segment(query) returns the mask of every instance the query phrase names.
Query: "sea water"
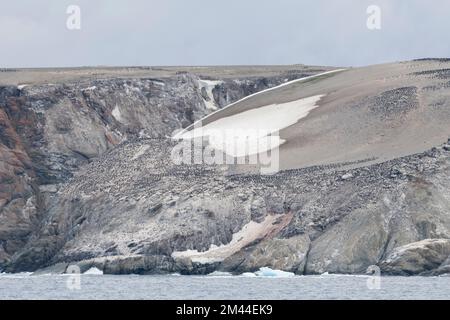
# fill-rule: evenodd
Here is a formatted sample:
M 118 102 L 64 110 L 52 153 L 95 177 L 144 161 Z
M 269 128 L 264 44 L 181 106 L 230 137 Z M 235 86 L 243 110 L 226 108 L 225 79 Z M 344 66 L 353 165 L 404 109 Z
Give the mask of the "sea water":
M 382 277 L 375 279 L 368 276 L 338 275 L 296 276 L 286 274 L 270 272 L 266 272 L 250 273 L 239 276 L 234 276 L 224 273 L 219 273 L 203 276 L 164 275 L 159 276 L 149 275 L 103 275 L 95 273 L 79 275 L 42 275 L 20 274 L 0 274 L 0 299 L 450 299 L 450 277 Z

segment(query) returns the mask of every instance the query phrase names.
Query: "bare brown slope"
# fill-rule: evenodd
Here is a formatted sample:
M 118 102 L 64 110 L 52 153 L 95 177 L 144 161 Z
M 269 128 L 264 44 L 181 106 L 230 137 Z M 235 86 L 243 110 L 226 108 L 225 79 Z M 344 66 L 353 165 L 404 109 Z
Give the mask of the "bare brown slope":
M 450 133 L 450 62 L 443 60 L 429 60 L 387 64 L 347 70 L 322 76 L 303 82 L 297 82 L 264 92 L 238 102 L 202 119 L 203 125 L 250 109 L 297 100 L 316 95 L 325 95 L 319 102 L 319 107 L 295 124 L 282 130 L 279 135 L 287 142 L 280 147 L 280 161 L 281 169 L 288 169 L 335 163 L 343 163 L 366 160 L 373 162 L 380 162 L 423 151 L 446 141 Z

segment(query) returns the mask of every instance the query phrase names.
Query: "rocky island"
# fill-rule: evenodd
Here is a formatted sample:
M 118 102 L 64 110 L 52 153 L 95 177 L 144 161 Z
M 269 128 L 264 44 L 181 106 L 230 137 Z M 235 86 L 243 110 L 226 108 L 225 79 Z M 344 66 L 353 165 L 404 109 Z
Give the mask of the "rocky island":
M 301 274 L 342 273 L 359 274 L 376 264 L 384 275 L 434 275 L 450 273 L 450 59 L 423 59 L 413 61 L 346 69 L 314 66 L 160 67 L 44 69 L 2 69 L 0 73 L 0 270 L 8 272 L 30 271 L 64 273 L 70 265 L 77 265 L 82 272 L 94 267 L 110 274 L 205 274 L 220 270 L 237 274 L 265 267 Z M 179 142 L 173 135 L 178 130 L 189 133 L 198 119 L 206 125 L 270 106 L 289 104 L 316 96 L 315 106 L 280 130 L 279 171 L 263 175 L 244 166 L 225 164 L 175 164 L 170 156 Z

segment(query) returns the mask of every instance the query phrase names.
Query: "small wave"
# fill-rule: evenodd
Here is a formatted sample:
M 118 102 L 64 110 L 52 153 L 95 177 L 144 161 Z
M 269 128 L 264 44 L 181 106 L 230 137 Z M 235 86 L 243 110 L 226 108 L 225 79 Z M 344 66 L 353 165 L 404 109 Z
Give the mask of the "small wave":
M 256 277 L 256 274 L 255 273 L 247 272 L 245 273 L 243 273 L 239 276 L 248 277 Z
M 0 272 L 0 277 L 7 278 L 21 278 L 30 276 L 33 273 L 31 272 L 26 272 L 14 273 L 10 273 L 2 272 L 1 274 Z

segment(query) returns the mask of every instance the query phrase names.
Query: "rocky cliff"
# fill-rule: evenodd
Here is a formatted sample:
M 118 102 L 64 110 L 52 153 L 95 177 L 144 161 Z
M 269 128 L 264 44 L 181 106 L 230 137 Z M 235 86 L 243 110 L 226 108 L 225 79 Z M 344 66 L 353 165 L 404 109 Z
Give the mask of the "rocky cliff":
M 165 273 L 202 274 L 218 270 L 239 273 L 256 270 L 265 266 L 299 274 L 336 273 L 364 273 L 370 265 L 378 265 L 385 274 L 439 274 L 448 272 L 450 248 L 450 141 L 445 140 L 421 151 L 399 156 L 374 160 L 369 158 L 285 169 L 273 175 L 234 174 L 228 165 L 208 164 L 176 165 L 170 157 L 177 142 L 170 138 L 174 130 L 186 127 L 196 120 L 245 96 L 290 80 L 327 70 L 318 68 L 306 68 L 262 76 L 199 75 L 197 71 L 156 77 L 84 79 L 53 84 L 13 85 L 1 87 L 0 96 L 1 160 L 0 267 L 10 272 L 31 271 L 46 267 L 55 272 L 62 272 L 71 264 L 77 264 L 83 272 L 93 266 L 112 274 L 136 273 L 141 274 Z M 347 107 L 356 113 L 365 110 L 393 128 L 392 116 L 425 107 L 440 115 L 439 126 L 450 118 L 445 71 L 436 73 L 436 66 L 425 61 L 403 65 L 408 74 L 415 72 L 413 65 L 432 72 L 404 77 L 410 86 L 396 84 L 354 99 Z M 428 103 L 427 94 L 438 91 L 440 104 Z M 301 89 L 307 91 L 323 82 L 315 80 L 306 84 Z M 370 69 L 365 71 L 383 78 L 385 73 Z M 364 74 L 356 74 L 356 80 L 364 81 Z M 322 122 L 313 119 L 316 126 Z
M 209 113 L 223 106 L 223 98 L 215 100 L 212 91 L 218 90 L 231 102 L 257 91 L 294 79 L 329 70 L 321 67 L 291 66 L 293 67 L 167 68 L 103 68 L 4 70 L 0 75 L 0 268 L 8 264 L 12 256 L 26 244 L 30 236 L 39 230 L 50 204 L 49 199 L 53 197 L 60 184 L 66 182 L 83 166 L 121 143 L 138 138 L 158 138 L 170 136 L 174 130 L 185 127 Z M 40 264 L 35 264 L 25 269 L 36 268 Z M 41 260 L 47 262 L 44 254 Z

